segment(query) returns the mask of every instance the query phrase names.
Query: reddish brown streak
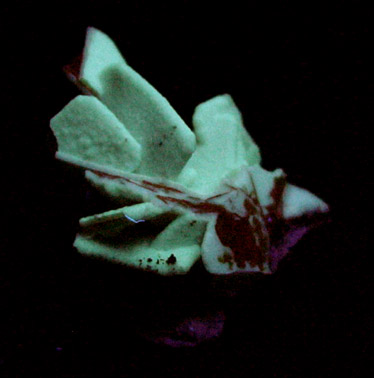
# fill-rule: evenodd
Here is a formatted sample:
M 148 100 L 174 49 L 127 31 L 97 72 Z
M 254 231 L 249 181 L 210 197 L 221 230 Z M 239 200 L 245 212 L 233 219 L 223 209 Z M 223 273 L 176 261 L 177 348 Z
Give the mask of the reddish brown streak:
M 109 174 L 95 170 L 93 170 L 91 171 L 97 175 L 97 176 L 110 178 L 113 179 L 124 179 L 124 177 L 114 175 L 110 174 Z
M 154 192 L 157 190 L 153 190 L 134 181 L 128 178 L 121 176 L 120 176 L 109 174 L 95 170 L 92 170 L 92 172 L 96 174 L 98 176 L 106 178 L 115 179 L 124 180 L 132 184 L 152 191 Z
M 155 192 L 159 189 L 163 190 L 167 192 L 172 192 L 179 193 L 183 194 L 183 192 L 179 190 L 162 184 L 158 184 L 150 182 L 151 181 L 144 180 L 140 181 L 145 185 L 142 185 L 128 178 L 120 176 L 105 173 L 97 171 L 93 171 L 95 174 L 101 177 L 105 177 L 113 179 L 117 179 L 124 180 L 133 184 L 144 188 L 153 192 Z
M 166 191 L 179 193 L 183 193 L 183 192 L 174 188 L 164 185 L 160 184 L 156 184 L 145 180 L 141 181 L 148 186 L 151 186 L 157 189 L 162 189 Z

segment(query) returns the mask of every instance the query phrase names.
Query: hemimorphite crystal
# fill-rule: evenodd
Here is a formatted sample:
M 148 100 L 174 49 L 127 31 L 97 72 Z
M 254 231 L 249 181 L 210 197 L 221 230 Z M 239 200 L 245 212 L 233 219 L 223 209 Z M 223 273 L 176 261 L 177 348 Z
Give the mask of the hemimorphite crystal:
M 81 229 L 74 243 L 79 252 L 100 257 L 136 268 L 152 271 L 164 275 L 187 273 L 200 258 L 206 269 L 212 274 L 229 274 L 237 272 L 273 273 L 279 261 L 307 230 L 308 226 L 294 226 L 284 233 L 282 241 L 274 241 L 274 226 L 307 216 L 328 212 L 328 207 L 322 200 L 305 190 L 287 183 L 285 173 L 280 169 L 270 172 L 262 168 L 259 148 L 244 127 L 241 115 L 232 98 L 226 94 L 215 97 L 197 106 L 193 118 L 193 132 L 183 121 L 163 96 L 129 66 L 109 37 L 97 29 L 89 28 L 82 60 L 78 70 L 68 69 L 68 75 L 86 94 L 73 100 L 50 121 L 58 143 L 57 158 L 86 169 L 86 178 L 107 196 L 122 201 L 128 205 L 103 213 L 80 219 Z

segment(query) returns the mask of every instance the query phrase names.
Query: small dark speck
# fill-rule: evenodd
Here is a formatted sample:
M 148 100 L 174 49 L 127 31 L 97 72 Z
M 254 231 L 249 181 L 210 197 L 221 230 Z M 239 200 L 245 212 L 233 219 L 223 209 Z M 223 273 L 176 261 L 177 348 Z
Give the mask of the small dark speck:
M 152 258 L 148 258 L 147 261 L 148 262 L 152 262 Z
M 173 265 L 175 264 L 177 260 L 175 256 L 174 255 L 173 253 L 167 260 L 168 261 L 166 261 L 168 265 Z
M 159 264 L 160 262 L 159 258 L 156 262 L 156 264 Z
M 196 220 L 190 222 L 190 226 L 194 226 L 196 224 Z
M 158 145 L 161 146 L 163 145 L 163 142 L 161 140 Z

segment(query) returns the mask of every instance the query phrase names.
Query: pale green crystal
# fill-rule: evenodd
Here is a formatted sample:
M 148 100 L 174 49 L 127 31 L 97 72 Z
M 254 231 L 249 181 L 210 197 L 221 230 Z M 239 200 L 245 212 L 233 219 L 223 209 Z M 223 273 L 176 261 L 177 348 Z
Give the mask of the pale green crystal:
M 197 106 L 192 120 L 194 133 L 182 120 L 164 97 L 129 66 L 109 37 L 96 29 L 89 27 L 80 72 L 67 72 L 70 77 L 84 92 L 87 96 L 78 96 L 50 121 L 58 143 L 57 158 L 86 169 L 86 179 L 103 193 L 123 206 L 116 209 L 80 219 L 81 229 L 76 238 L 74 245 L 81 253 L 105 259 L 135 268 L 149 270 L 163 275 L 187 273 L 199 258 L 210 273 L 227 274 L 238 272 L 272 273 L 266 215 L 274 200 L 273 189 L 277 180 L 284 177 L 283 170 L 267 171 L 260 166 L 261 159 L 259 148 L 243 126 L 242 116 L 229 95 L 217 96 Z M 286 184 L 280 204 L 284 219 L 328 211 L 328 205 L 306 190 Z M 242 227 L 244 220 L 256 248 L 266 246 L 263 263 L 240 262 L 233 248 L 221 241 L 224 235 L 216 230 L 227 222 L 231 224 L 227 231 L 236 237 L 235 220 Z

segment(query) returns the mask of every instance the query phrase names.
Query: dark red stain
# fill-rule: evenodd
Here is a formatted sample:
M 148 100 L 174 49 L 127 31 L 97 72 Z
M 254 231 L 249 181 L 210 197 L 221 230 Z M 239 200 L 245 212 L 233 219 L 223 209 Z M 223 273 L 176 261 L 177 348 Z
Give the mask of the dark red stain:
M 239 268 L 245 268 L 247 261 L 252 266 L 257 266 L 263 271 L 266 260 L 268 248 L 266 235 L 263 233 L 263 229 L 259 219 L 259 211 L 252 198 L 248 197 L 244 203 L 246 211 L 244 217 L 229 211 L 222 205 L 206 202 L 195 203 L 185 200 L 158 195 L 157 198 L 166 203 L 173 202 L 191 209 L 195 212 L 201 214 L 217 214 L 215 229 L 218 237 L 223 245 L 230 248 L 234 256 L 234 260 Z M 250 216 L 253 220 L 254 226 L 250 225 Z M 260 242 L 256 243 L 256 236 L 259 238 Z
M 74 59 L 71 63 L 64 66 L 63 70 L 67 76 L 84 94 L 99 97 L 98 93 L 85 82 L 83 81 L 81 77 L 81 73 L 82 65 L 84 60 L 84 56 L 83 51 L 79 56 Z
M 80 72 L 83 60 L 83 53 L 81 54 L 75 58 L 73 60 L 70 64 L 64 65 L 63 70 L 67 76 L 68 76 L 74 81 L 78 81 L 80 76 Z
M 282 214 L 283 202 L 283 196 L 286 185 L 286 178 L 285 176 L 281 176 L 274 179 L 274 186 L 270 194 L 273 200 L 273 203 L 269 206 L 268 207 L 268 211 L 271 213 L 276 214 L 276 216 L 280 218 L 284 215 Z
M 266 223 L 270 239 L 271 245 L 275 245 L 277 242 L 281 240 L 283 236 L 286 231 L 286 225 L 284 221 L 283 212 L 283 198 L 284 192 L 286 185 L 286 176 L 282 176 L 274 179 L 274 186 L 270 194 L 273 200 L 272 204 L 266 207 L 268 214 L 266 218 Z

